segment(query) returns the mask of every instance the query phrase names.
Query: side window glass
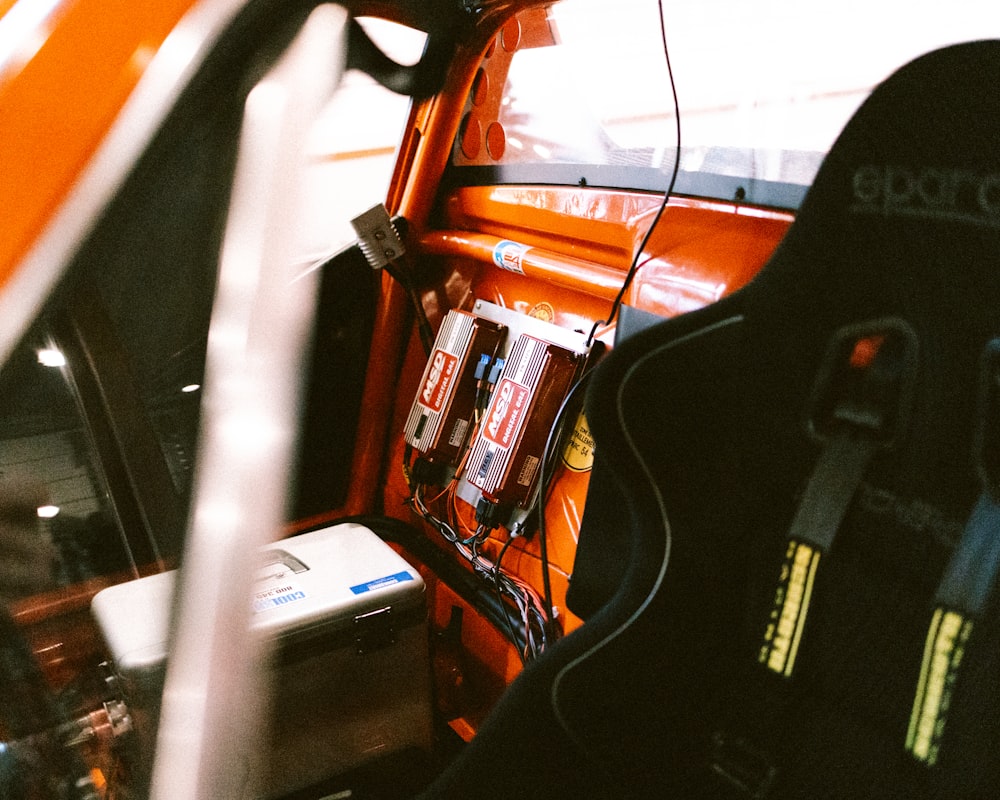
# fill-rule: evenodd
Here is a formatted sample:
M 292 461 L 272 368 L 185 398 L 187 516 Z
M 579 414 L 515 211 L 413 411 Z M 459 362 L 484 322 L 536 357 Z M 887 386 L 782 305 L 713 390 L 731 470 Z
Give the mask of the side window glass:
M 151 253 L 145 261 L 126 250 L 103 258 L 93 273 L 93 306 L 101 312 L 90 310 L 85 337 L 93 337 L 100 330 L 110 343 L 96 369 L 108 373 L 110 356 L 122 356 L 117 371 L 125 382 L 118 394 L 134 396 L 141 404 L 142 413 L 128 432 L 133 438 L 140 423 L 154 435 L 177 497 L 188 498 L 192 483 L 208 331 L 215 280 L 215 253 L 206 247 L 205 252 L 168 259 Z M 111 410 L 118 426 L 124 425 L 122 409 Z M 186 220 L 179 216 L 168 225 L 183 226 Z M 211 219 L 211 209 L 205 208 L 205 219 Z M 155 222 L 155 214 L 145 215 Z
M 128 570 L 133 564 L 110 500 L 102 470 L 78 402 L 69 361 L 49 336 L 43 334 L 24 343 L 0 373 L 0 596 L 7 602 L 59 587 Z

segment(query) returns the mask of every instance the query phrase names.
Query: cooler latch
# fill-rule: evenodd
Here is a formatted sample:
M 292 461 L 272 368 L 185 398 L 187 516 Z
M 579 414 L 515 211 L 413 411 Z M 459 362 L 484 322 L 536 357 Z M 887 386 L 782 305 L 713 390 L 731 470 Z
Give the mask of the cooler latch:
M 362 655 L 391 646 L 395 643 L 395 633 L 391 611 L 392 607 L 388 606 L 383 608 L 368 612 L 354 617 L 355 639 L 357 654 Z

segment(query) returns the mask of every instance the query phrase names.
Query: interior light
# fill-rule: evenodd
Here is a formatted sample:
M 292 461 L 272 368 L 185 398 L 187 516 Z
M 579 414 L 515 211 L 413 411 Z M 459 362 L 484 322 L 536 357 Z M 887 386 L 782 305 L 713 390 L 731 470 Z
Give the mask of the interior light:
M 37 357 L 40 364 L 49 367 L 62 367 L 66 365 L 66 360 L 61 351 L 53 348 L 46 348 L 38 351 Z
M 194 383 L 192 384 L 188 384 L 181 388 L 182 393 L 192 393 L 197 391 L 201 388 L 200 384 Z
M 53 505 L 44 505 L 37 508 L 37 517 L 44 519 L 52 519 L 60 513 L 60 507 Z

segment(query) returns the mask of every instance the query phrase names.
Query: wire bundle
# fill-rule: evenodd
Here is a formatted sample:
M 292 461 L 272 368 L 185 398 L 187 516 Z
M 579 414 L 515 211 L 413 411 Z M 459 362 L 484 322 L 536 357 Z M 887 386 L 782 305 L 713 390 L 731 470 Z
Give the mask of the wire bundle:
M 552 637 L 554 628 L 550 607 L 530 584 L 502 568 L 502 561 L 512 543 L 522 536 L 516 531 L 511 533 L 501 547 L 495 560 L 491 560 L 483 551 L 483 546 L 490 537 L 491 528 L 481 523 L 473 525 L 463 518 L 457 502 L 457 489 L 461 471 L 457 470 L 445 488 L 432 498 L 427 497 L 427 485 L 414 481 L 408 454 L 404 472 L 409 476 L 411 492 L 408 505 L 448 542 L 470 566 L 475 574 L 492 584 L 504 613 L 510 639 L 516 643 L 524 642 L 518 653 L 523 663 L 533 659 L 543 651 Z M 443 507 L 444 511 L 432 511 L 431 506 Z M 515 618 L 519 624 L 520 636 L 515 628 Z

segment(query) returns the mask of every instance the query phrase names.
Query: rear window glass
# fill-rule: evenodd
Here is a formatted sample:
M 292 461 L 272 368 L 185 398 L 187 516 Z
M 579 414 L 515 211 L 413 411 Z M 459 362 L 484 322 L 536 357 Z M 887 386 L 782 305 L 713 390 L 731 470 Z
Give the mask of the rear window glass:
M 663 2 L 663 16 L 681 121 L 681 158 L 676 192 L 795 209 L 825 154 L 851 115 L 880 81 L 918 55 L 954 42 L 1000 36 L 1000 6 L 993 2 L 958 0 L 949 4 L 850 1 L 827 5 L 781 0 L 750 4 L 740 0 L 705 0 L 699 3 Z M 487 50 L 453 149 L 451 178 L 458 183 L 556 183 L 661 190 L 666 188 L 674 164 L 677 142 L 675 109 L 656 0 L 574 0 L 520 13 Z

